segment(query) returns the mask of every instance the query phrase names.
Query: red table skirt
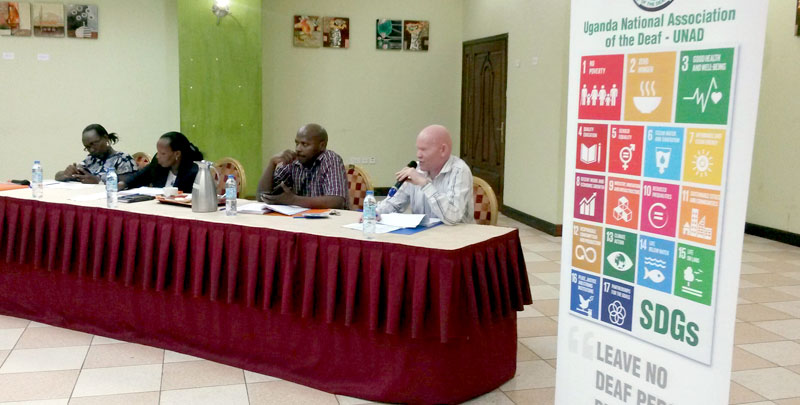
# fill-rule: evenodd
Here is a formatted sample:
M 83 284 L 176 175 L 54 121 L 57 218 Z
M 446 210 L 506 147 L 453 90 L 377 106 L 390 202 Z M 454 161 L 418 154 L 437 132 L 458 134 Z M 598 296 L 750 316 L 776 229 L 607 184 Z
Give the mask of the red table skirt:
M 289 380 L 330 392 L 387 402 L 446 403 L 462 401 L 489 391 L 513 377 L 516 363 L 516 312 L 532 301 L 517 231 L 457 250 L 441 250 L 272 230 L 0 197 L 0 312 L 104 336 L 166 348 Z

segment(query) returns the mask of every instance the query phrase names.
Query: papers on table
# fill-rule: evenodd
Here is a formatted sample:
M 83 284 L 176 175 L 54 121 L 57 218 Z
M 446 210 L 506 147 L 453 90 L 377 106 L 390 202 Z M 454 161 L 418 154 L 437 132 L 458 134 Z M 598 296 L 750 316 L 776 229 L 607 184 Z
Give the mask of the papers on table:
M 163 188 L 151 187 L 140 187 L 136 188 L 127 190 L 119 192 L 118 195 L 121 196 L 136 194 L 140 194 L 152 196 L 163 195 Z
M 268 204 L 259 202 L 242 205 L 237 211 L 241 213 L 254 214 L 263 214 L 271 212 L 276 212 L 288 216 L 292 216 L 308 210 L 307 208 L 291 205 L 286 205 Z
M 54 180 L 44 180 L 42 185 L 46 188 L 51 189 L 60 189 L 77 190 L 91 188 L 95 186 L 94 184 L 85 184 L 78 182 L 62 182 Z
M 376 234 L 380 234 L 392 232 L 402 228 L 394 226 L 387 225 L 379 223 L 376 223 L 376 227 L 375 232 Z M 353 223 L 351 224 L 344 225 L 345 228 L 361 231 L 363 230 L 363 223 Z
M 102 192 L 98 193 L 84 194 L 72 196 L 67 199 L 80 202 L 90 201 L 101 200 L 106 198 L 106 192 Z

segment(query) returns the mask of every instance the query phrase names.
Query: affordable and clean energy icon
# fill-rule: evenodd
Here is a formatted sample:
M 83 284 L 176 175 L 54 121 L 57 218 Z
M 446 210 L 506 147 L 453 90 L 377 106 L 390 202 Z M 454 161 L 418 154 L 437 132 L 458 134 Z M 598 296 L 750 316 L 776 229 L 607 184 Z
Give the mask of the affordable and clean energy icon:
M 631 160 L 632 160 L 636 145 L 631 143 L 630 145 L 622 148 L 619 153 L 619 158 L 622 164 L 623 171 L 627 169 Z
M 681 287 L 681 291 L 687 294 L 693 295 L 702 299 L 703 295 L 703 291 L 691 287 L 691 283 L 694 282 L 702 283 L 703 279 L 696 278 L 704 272 L 700 269 L 694 269 L 690 266 L 686 266 L 688 267 L 683 270 L 683 278 L 686 283 L 685 285 Z
M 719 91 L 713 91 L 718 89 L 718 86 L 714 77 L 713 76 L 710 82 L 708 88 L 705 93 L 701 93 L 700 88 L 695 88 L 694 92 L 691 96 L 687 97 L 683 97 L 683 100 L 694 100 L 696 104 L 701 107 L 701 113 L 705 113 L 706 108 L 709 100 L 716 104 L 723 98 L 723 93 Z
M 591 318 L 592 314 L 592 309 L 588 307 L 593 300 L 595 296 L 590 296 L 588 299 L 583 297 L 582 295 L 578 294 L 579 299 L 580 303 L 576 311 L 583 313 Z
M 669 218 L 667 211 L 666 212 L 667 207 L 662 203 L 656 203 L 651 206 L 648 211 L 648 219 L 653 227 L 659 229 L 663 228 L 667 225 Z
M 696 176 L 706 177 L 710 174 L 712 170 L 713 162 L 713 158 L 709 152 L 705 150 L 699 150 L 693 157 L 692 161 L 693 165 L 693 169 Z
M 655 147 L 656 166 L 659 170 L 659 174 L 663 174 L 669 167 L 672 149 L 668 147 Z
M 642 81 L 640 84 L 640 92 L 641 96 L 634 96 L 633 99 L 634 106 L 643 114 L 648 114 L 655 110 L 660 104 L 662 97 L 656 95 L 655 87 L 656 81 Z
M 610 322 L 618 326 L 622 326 L 624 324 L 625 320 L 627 314 L 625 308 L 619 300 L 616 300 L 610 304 L 607 309 Z
M 706 217 L 699 218 L 699 209 L 695 208 L 692 208 L 690 221 L 684 223 L 682 230 L 682 234 L 688 236 L 701 239 L 712 240 L 713 233 L 713 229 L 705 225 L 706 221 Z

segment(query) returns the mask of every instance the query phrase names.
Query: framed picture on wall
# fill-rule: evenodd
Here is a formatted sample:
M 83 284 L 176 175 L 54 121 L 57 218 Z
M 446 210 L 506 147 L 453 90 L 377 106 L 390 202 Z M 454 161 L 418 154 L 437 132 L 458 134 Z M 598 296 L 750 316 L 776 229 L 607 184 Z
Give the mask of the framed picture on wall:
M 70 4 L 66 6 L 67 28 L 67 36 L 71 38 L 86 39 L 97 39 L 99 34 L 98 13 L 98 9 L 96 5 L 82 5 Z
M 322 46 L 322 34 L 321 19 L 319 16 L 301 15 L 294 15 L 293 36 L 293 45 L 297 47 L 318 48 Z
M 349 18 L 343 17 L 324 17 L 323 22 L 323 47 L 330 48 L 339 48 L 344 49 L 349 48 L 349 27 L 350 25 Z
M 376 19 L 376 49 L 389 50 L 397 50 L 402 49 L 403 36 L 402 31 L 402 20 L 380 19 Z
M 405 20 L 403 23 L 403 49 L 411 51 L 427 51 L 429 47 L 429 21 Z
M 35 36 L 46 37 L 65 37 L 64 10 L 64 5 L 60 3 L 33 3 L 33 27 Z
M 11 29 L 9 17 L 9 6 L 8 2 L 0 2 L 0 36 L 11 36 Z
M 796 19 L 795 34 L 796 36 L 800 36 L 800 0 L 797 1 Z
M 29 2 L 8 2 L 9 15 L 9 19 L 8 21 L 11 28 L 11 36 L 31 36 L 33 31 L 32 28 L 31 5 Z

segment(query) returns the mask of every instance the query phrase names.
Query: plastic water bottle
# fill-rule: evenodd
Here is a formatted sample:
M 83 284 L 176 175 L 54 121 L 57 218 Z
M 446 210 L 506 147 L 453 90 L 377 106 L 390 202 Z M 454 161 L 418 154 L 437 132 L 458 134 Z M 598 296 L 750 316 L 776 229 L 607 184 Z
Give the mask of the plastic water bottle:
M 237 183 L 233 175 L 228 175 L 227 179 L 225 183 L 226 187 L 225 191 L 226 203 L 226 208 L 225 210 L 226 216 L 233 216 L 237 215 Z
M 109 168 L 106 175 L 107 208 L 116 208 L 118 200 L 118 177 L 116 173 L 113 168 Z
M 374 239 L 375 235 L 377 212 L 376 214 L 377 203 L 372 190 L 368 191 L 364 200 L 362 221 L 363 227 L 363 234 L 368 239 Z
M 41 164 L 39 160 L 35 160 L 32 169 L 32 179 L 31 183 L 32 193 L 33 198 L 37 198 L 38 199 L 43 198 L 43 169 Z

